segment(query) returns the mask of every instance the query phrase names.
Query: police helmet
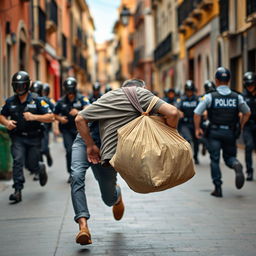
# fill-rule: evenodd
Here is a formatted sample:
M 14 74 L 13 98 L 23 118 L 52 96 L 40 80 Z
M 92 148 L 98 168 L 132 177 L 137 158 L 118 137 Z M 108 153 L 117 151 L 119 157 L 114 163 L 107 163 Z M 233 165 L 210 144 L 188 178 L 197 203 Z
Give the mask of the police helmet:
M 216 87 L 213 81 L 207 80 L 206 80 L 204 84 L 204 87 L 205 93 L 209 93 L 216 90 Z
M 256 85 L 256 74 L 253 72 L 246 72 L 243 77 L 243 83 L 244 87 L 247 87 L 252 85 Z
M 194 93 L 195 89 L 195 86 L 193 81 L 191 80 L 187 80 L 185 84 L 185 91 L 193 91 Z
M 30 91 L 36 93 L 40 96 L 42 96 L 43 88 L 43 83 L 41 81 L 37 80 L 38 81 L 33 82 L 30 88 Z
M 110 92 L 108 91 L 112 91 L 112 87 L 109 85 L 107 85 L 105 89 L 105 93 Z
M 230 72 L 227 68 L 221 67 L 220 67 L 216 70 L 215 77 L 215 78 L 221 82 L 229 82 L 231 76 Z
M 48 96 L 50 92 L 50 88 L 49 84 L 45 83 L 43 85 L 43 94 L 46 96 Z
M 101 87 L 101 84 L 98 82 L 97 82 L 93 84 L 93 91 L 100 91 Z
M 77 81 L 76 80 L 74 77 L 69 77 L 65 79 L 64 84 L 64 88 L 66 93 L 69 94 L 67 93 L 71 93 L 75 94 L 76 92 Z
M 12 83 L 13 91 L 19 95 L 20 97 L 29 91 L 30 82 L 30 78 L 28 73 L 24 71 L 20 71 L 16 73 L 12 76 Z

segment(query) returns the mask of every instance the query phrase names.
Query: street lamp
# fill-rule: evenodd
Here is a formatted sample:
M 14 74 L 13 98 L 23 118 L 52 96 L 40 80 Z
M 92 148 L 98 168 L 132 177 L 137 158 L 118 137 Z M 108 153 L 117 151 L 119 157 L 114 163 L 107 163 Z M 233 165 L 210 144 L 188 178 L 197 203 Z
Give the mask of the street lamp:
M 129 22 L 129 18 L 131 15 L 130 10 L 125 6 L 123 6 L 122 12 L 120 14 L 121 21 L 124 26 L 127 26 Z

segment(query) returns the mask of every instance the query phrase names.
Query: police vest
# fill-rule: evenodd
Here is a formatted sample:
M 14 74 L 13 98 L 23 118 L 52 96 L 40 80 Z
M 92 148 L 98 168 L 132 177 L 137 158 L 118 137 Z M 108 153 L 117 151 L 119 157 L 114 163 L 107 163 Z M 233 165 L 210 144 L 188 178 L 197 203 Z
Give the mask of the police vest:
M 239 114 L 238 105 L 238 94 L 234 92 L 229 93 L 231 94 L 226 95 L 222 95 L 216 91 L 211 93 L 212 97 L 212 102 L 211 106 L 208 110 L 208 117 L 210 121 L 211 124 L 220 125 L 227 125 L 234 126 L 238 121 L 238 112 Z
M 68 101 L 66 96 L 61 99 L 60 109 L 61 107 L 61 113 L 63 116 L 67 116 L 68 120 L 68 123 L 64 124 L 59 123 L 60 129 L 60 130 L 65 129 L 71 129 L 76 130 L 75 120 L 75 116 L 70 115 L 69 113 L 73 108 L 78 110 L 82 110 L 84 105 L 83 102 L 83 97 L 76 97 L 74 101 L 72 102 Z
M 198 98 L 195 96 L 193 96 L 189 98 L 187 97 L 185 97 L 181 99 L 181 105 L 180 109 L 184 114 L 184 120 L 186 120 L 186 118 L 190 121 L 194 120 L 193 119 L 194 114 L 194 110 L 196 107 L 198 103 Z
M 255 123 L 256 123 L 256 96 L 254 96 L 247 92 L 243 93 L 244 99 L 250 108 L 251 112 L 251 116 L 250 116 L 249 120 Z
M 38 132 L 38 135 L 42 130 L 43 128 L 40 122 L 36 121 L 26 121 L 23 115 L 24 112 L 29 112 L 33 114 L 38 114 L 40 113 L 38 109 L 38 107 L 36 103 L 37 100 L 35 96 L 31 96 L 31 101 L 29 102 L 20 103 L 17 96 L 13 96 L 12 100 L 10 104 L 10 115 L 11 119 L 17 121 L 16 128 L 10 132 L 13 134 L 19 134 L 23 132 L 30 133 L 34 133 Z

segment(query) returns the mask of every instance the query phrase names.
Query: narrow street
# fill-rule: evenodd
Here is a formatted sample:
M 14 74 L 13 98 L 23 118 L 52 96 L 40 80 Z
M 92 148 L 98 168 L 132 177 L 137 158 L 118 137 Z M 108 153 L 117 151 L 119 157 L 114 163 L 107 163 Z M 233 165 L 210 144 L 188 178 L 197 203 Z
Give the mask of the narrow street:
M 0 181 L 0 256 L 73 256 L 77 255 L 118 256 L 144 255 L 169 256 L 213 256 L 254 256 L 256 248 L 256 182 L 247 182 L 241 191 L 236 190 L 234 184 L 234 173 L 222 164 L 223 176 L 223 198 L 219 199 L 209 195 L 213 187 L 210 179 L 208 163 L 208 155 L 204 157 L 200 156 L 201 163 L 197 168 L 197 174 L 192 180 L 180 186 L 163 192 L 144 195 L 132 192 L 120 178 L 124 200 L 126 207 L 124 218 L 118 222 L 113 219 L 111 208 L 105 206 L 101 200 L 98 187 L 90 170 L 88 172 L 86 185 L 91 216 L 89 226 L 92 236 L 93 244 L 88 246 L 81 246 L 75 243 L 75 236 L 78 230 L 78 226 L 73 220 L 73 210 L 70 195 L 70 188 L 66 181 L 68 177 L 65 168 L 64 151 L 61 141 L 51 144 L 54 160 L 54 166 L 48 170 L 49 181 L 46 187 L 40 187 L 26 171 L 26 183 L 23 192 L 23 201 L 15 205 L 9 205 L 8 196 L 12 192 L 11 181 Z M 239 151 L 239 159 L 243 161 L 243 152 Z

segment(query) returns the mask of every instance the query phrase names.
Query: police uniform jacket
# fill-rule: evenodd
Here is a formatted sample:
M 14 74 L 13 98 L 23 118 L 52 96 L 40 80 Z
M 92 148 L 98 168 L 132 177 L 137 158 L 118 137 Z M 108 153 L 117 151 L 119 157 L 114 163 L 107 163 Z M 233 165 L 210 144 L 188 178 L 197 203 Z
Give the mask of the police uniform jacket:
M 76 130 L 75 120 L 75 116 L 70 115 L 69 113 L 71 110 L 72 109 L 82 110 L 86 105 L 90 104 L 88 99 L 86 98 L 88 97 L 81 96 L 77 94 L 76 95 L 74 101 L 71 102 L 68 98 L 67 96 L 62 97 L 61 99 L 57 101 L 54 111 L 54 115 L 55 114 L 68 117 L 68 122 L 65 124 L 61 124 L 60 122 L 59 126 L 61 131 L 66 130 L 72 130 L 72 131 Z
M 49 106 L 42 97 L 39 97 L 30 93 L 29 92 L 27 98 L 25 102 L 21 103 L 18 96 L 15 95 L 7 99 L 6 102 L 1 111 L 1 115 L 2 115 L 8 118 L 9 117 L 13 120 L 17 122 L 17 127 L 10 132 L 11 135 L 18 135 L 23 136 L 36 137 L 42 134 L 43 127 L 41 123 L 37 121 L 28 121 L 24 119 L 23 112 L 29 112 L 33 114 L 42 114 L 53 113 L 49 108 Z
M 223 125 L 231 127 L 238 123 L 238 112 L 246 113 L 251 111 L 249 107 L 241 95 L 233 91 L 231 91 L 229 87 L 225 85 L 220 85 L 222 86 L 218 86 L 216 91 L 206 94 L 202 99 L 199 104 L 194 111 L 195 114 L 202 115 L 205 110 L 209 111 L 208 112 L 208 117 L 211 125 L 216 125 L 218 126 Z
M 245 126 L 250 125 L 256 125 L 256 96 L 253 96 L 250 92 L 249 93 L 246 89 L 243 94 L 244 99 L 246 103 L 247 103 L 251 110 L 251 115 L 249 119 L 245 125 Z
M 192 97 L 188 97 L 185 95 L 178 99 L 177 102 L 177 108 L 181 111 L 183 112 L 184 116 L 181 120 L 183 123 L 193 123 L 193 119 L 194 111 L 196 107 L 198 104 L 198 97 L 195 95 L 190 96 Z

